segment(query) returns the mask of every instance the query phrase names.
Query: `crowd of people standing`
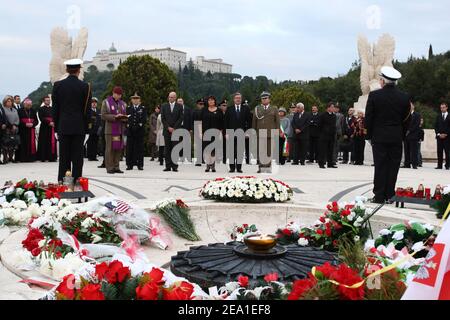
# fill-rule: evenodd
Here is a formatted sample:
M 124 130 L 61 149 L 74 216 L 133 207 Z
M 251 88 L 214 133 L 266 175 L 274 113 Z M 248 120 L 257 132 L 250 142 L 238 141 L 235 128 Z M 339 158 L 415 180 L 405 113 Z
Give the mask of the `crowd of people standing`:
M 144 136 L 148 134 L 148 150 L 151 161 L 158 161 L 162 167 L 165 163 L 165 171 L 178 171 L 178 164 L 172 162 L 171 154 L 176 142 L 172 142 L 171 135 L 175 129 L 183 128 L 192 133 L 197 132 L 202 143 L 202 151 L 215 141 L 204 138 L 202 133 L 212 128 L 223 132 L 220 142 L 223 146 L 223 163 L 229 163 L 230 172 L 242 172 L 242 163 L 250 164 L 250 159 L 258 159 L 249 151 L 249 140 L 245 140 L 245 148 L 243 152 L 238 152 L 238 141 L 234 142 L 235 150 L 233 159 L 226 159 L 227 129 L 248 131 L 258 123 L 257 112 L 251 110 L 239 92 L 235 94 L 231 105 L 226 101 L 218 102 L 214 96 L 197 100 L 195 109 L 186 106 L 182 98 L 178 98 L 175 92 L 169 93 L 167 105 L 157 105 L 152 113 L 148 115 L 148 109 L 141 105 L 141 97 L 137 94 L 131 97 L 131 103 L 127 103 L 122 100 L 123 90 L 119 87 L 115 87 L 111 96 L 104 100 L 99 108 L 97 98 L 92 98 L 90 106 L 91 111 L 87 132 L 89 138 L 85 142 L 84 155 L 91 161 L 97 161 L 98 155 L 104 155 L 104 161 L 98 168 L 106 168 L 108 173 L 123 173 L 119 167 L 120 160 L 125 157 L 127 170 L 132 170 L 135 165 L 141 171 L 144 167 Z M 343 114 L 338 104 L 329 102 L 324 112 L 319 112 L 318 105 L 312 105 L 308 113 L 303 103 L 293 104 L 288 108 L 271 107 L 273 117 L 279 132 L 279 156 L 276 160 L 279 165 L 304 165 L 308 163 L 317 163 L 320 168 L 336 168 L 338 164 L 364 165 L 364 157 L 367 133 L 364 112 L 349 108 Z M 5 164 L 10 162 L 57 161 L 57 139 L 53 117 L 51 97 L 43 97 L 41 106 L 36 110 L 32 108 L 32 101 L 27 98 L 22 102 L 19 96 L 5 96 L 0 109 L 0 121 L 1 163 Z M 422 166 L 421 144 L 424 140 L 423 119 L 411 102 L 411 116 L 404 140 L 404 168 L 417 168 Z M 444 168 L 449 169 L 449 128 L 448 105 L 443 103 L 435 125 L 438 150 L 438 168 Z M 214 152 L 206 154 L 196 162 L 196 166 L 206 165 L 206 172 L 215 172 L 218 160 Z M 261 98 L 261 106 L 269 107 L 271 95 L 264 92 Z M 180 160 L 192 161 L 181 154 Z

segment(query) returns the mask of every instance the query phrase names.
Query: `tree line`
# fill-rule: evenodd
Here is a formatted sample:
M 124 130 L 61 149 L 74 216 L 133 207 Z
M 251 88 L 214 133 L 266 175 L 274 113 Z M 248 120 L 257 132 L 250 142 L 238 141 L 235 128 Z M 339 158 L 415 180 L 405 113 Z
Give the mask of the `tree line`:
M 113 86 L 118 85 L 123 86 L 125 93 L 124 99 L 127 99 L 136 92 L 142 96 L 143 103 L 152 110 L 158 104 L 165 102 L 168 92 L 174 90 L 184 99 L 187 106 L 194 106 L 197 99 L 212 95 L 216 96 L 219 101 L 224 100 L 231 101 L 233 93 L 239 91 L 252 109 L 259 103 L 259 96 L 262 91 L 269 90 L 273 95 L 272 102 L 279 107 L 289 108 L 292 103 L 303 102 L 309 110 L 315 103 L 322 111 L 327 103 L 331 101 L 338 103 L 344 111 L 356 102 L 361 94 L 359 77 L 361 68 L 359 62 L 354 62 L 346 74 L 335 77 L 323 77 L 318 80 L 310 81 L 288 81 L 276 82 L 264 76 L 250 77 L 237 74 L 204 73 L 195 68 L 194 64 L 191 60 L 185 67 L 174 72 L 158 60 L 146 55 L 141 57 L 131 57 L 122 63 L 117 70 L 99 71 L 95 66 L 91 66 L 85 73 L 85 80 L 91 83 L 94 96 L 102 99 L 109 95 Z M 394 66 L 403 73 L 403 77 L 399 84 L 400 89 L 410 93 L 417 110 L 423 115 L 426 128 L 432 128 L 441 101 L 450 101 L 450 51 L 442 54 L 434 55 L 431 47 L 429 57 L 415 58 L 411 56 L 406 62 L 394 61 Z M 43 96 L 51 93 L 52 87 L 51 82 L 44 82 L 28 96 L 35 102 L 35 107 L 39 106 Z

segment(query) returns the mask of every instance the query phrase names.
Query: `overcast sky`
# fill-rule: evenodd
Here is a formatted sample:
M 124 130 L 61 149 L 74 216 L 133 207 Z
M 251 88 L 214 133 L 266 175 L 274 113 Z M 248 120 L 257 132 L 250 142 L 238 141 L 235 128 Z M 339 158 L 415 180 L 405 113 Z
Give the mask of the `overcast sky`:
M 85 59 L 91 59 L 99 49 L 108 49 L 113 41 L 120 52 L 169 46 L 187 52 L 189 57 L 203 55 L 209 58 L 223 58 L 225 62 L 232 64 L 234 72 L 249 76 L 265 75 L 275 80 L 309 80 L 346 73 L 358 56 L 356 43 L 358 34 L 365 34 L 372 42 L 384 33 L 391 33 L 397 40 L 396 59 L 406 60 L 409 55 L 420 56 L 427 55 L 429 43 L 433 45 L 435 54 L 450 50 L 450 21 L 448 17 L 450 5 L 448 0 L 423 1 L 419 0 L 398 1 L 300 0 L 223 0 L 219 1 L 203 0 L 152 0 L 148 1 L 96 0 L 49 1 L 0 0 L 0 94 L 19 94 L 23 96 L 37 88 L 42 81 L 48 81 L 48 66 L 51 56 L 49 34 L 54 26 L 68 26 L 72 28 L 77 19 L 76 12 L 79 8 L 81 25 L 89 28 L 89 41 Z M 76 34 L 75 28 L 70 34 Z

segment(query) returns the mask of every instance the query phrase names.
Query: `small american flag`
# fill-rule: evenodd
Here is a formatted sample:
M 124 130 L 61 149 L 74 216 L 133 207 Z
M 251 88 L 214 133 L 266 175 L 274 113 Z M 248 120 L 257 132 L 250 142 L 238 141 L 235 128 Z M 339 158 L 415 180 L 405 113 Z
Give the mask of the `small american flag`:
M 107 208 L 118 214 L 123 214 L 127 212 L 131 207 L 125 202 L 120 200 L 115 200 L 117 201 L 110 202 L 104 205 L 107 207 Z

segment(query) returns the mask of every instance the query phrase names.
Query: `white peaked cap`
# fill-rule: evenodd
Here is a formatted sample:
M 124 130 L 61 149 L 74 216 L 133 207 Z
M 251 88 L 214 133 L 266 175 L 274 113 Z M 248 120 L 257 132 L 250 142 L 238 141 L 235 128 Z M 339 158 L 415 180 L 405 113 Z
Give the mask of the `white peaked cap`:
M 381 68 L 380 76 L 392 81 L 396 81 L 400 79 L 402 76 L 402 75 L 399 71 L 392 67 L 386 66 L 385 66 Z

